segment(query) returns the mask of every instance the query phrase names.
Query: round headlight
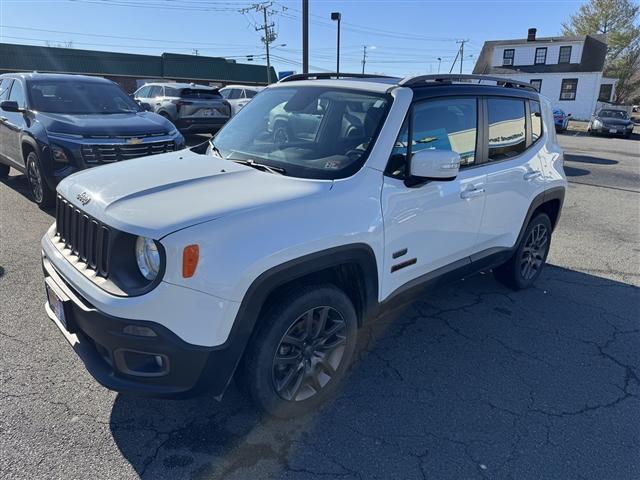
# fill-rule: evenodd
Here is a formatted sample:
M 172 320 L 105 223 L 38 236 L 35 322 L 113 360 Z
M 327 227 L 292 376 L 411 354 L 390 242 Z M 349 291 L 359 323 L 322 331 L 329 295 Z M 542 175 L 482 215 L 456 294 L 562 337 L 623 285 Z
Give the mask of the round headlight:
M 144 237 L 138 237 L 136 241 L 135 250 L 137 264 L 141 274 L 148 280 L 154 280 L 158 273 L 160 266 L 160 254 L 157 246 L 154 240 Z

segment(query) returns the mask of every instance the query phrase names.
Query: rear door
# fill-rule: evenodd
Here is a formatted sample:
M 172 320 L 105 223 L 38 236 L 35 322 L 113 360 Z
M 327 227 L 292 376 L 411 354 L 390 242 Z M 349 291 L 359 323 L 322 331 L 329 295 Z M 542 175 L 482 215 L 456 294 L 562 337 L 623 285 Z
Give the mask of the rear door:
M 430 99 L 414 104 L 410 113 L 410 121 L 403 127 L 385 173 L 382 195 L 382 209 L 385 232 L 384 277 L 382 283 L 381 299 L 385 299 L 395 291 L 412 281 L 438 270 L 468 265 L 468 257 L 474 250 L 481 223 L 485 202 L 484 188 L 487 178 L 482 168 L 477 168 L 479 108 L 478 99 L 474 96 Z M 457 178 L 449 181 L 428 181 L 420 185 L 406 184 L 407 156 L 423 149 L 440 149 L 456 151 L 461 157 L 461 168 Z
M 181 91 L 181 99 L 180 118 L 228 118 L 230 115 L 230 110 L 228 105 L 220 94 L 215 90 L 193 87 L 195 88 L 186 88 Z M 232 92 L 229 98 L 233 98 L 233 92 Z
M 478 239 L 478 251 L 496 248 L 509 248 L 514 246 L 533 198 L 544 191 L 545 181 L 541 157 L 545 144 L 542 128 L 543 124 L 539 102 L 515 97 L 489 97 L 484 100 L 487 114 L 488 132 L 488 144 L 487 161 L 482 168 L 487 173 L 485 213 Z

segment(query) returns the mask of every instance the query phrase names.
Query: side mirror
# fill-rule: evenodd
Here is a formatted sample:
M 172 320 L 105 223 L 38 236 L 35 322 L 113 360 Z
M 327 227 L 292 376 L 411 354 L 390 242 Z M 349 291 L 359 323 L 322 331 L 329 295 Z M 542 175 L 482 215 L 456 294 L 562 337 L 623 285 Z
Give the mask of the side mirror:
M 461 160 L 459 154 L 450 150 L 426 149 L 417 152 L 413 154 L 410 162 L 410 174 L 414 179 L 421 180 L 453 180 L 458 174 Z
M 138 100 L 136 101 L 143 110 L 148 111 L 153 111 L 153 109 L 151 105 L 145 102 L 141 102 Z
M 24 110 L 22 109 L 21 109 L 16 101 L 2 101 L 0 104 L 0 109 L 10 112 L 20 112 Z
M 567 117 L 571 117 L 572 115 L 573 114 L 569 113 L 568 112 Z

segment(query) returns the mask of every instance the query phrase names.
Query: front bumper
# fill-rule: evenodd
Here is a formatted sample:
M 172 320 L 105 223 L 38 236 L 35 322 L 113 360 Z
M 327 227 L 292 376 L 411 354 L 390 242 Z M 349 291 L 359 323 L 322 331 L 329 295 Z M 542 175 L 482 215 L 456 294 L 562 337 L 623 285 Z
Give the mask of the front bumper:
M 44 310 L 83 362 L 89 372 L 100 384 L 114 391 L 157 397 L 187 397 L 206 390 L 218 397 L 223 394 L 241 357 L 244 345 L 239 349 L 233 337 L 220 345 L 206 346 L 189 343 L 163 324 L 172 319 L 177 321 L 176 325 L 183 325 L 191 320 L 186 305 L 184 315 L 180 315 L 178 310 L 170 310 L 165 306 L 160 309 L 166 313 L 156 321 L 129 318 L 141 312 L 132 307 L 137 300 L 149 305 L 156 304 L 154 291 L 142 297 L 116 299 L 131 307 L 121 309 L 121 313 L 107 313 L 90 300 L 64 276 L 58 267 L 66 271 L 72 265 L 66 265 L 64 259 L 53 256 L 60 265 L 54 264 L 48 255 L 49 246 L 45 240 L 42 260 L 45 284 L 63 302 L 65 325 L 58 318 L 48 300 Z M 208 307 L 209 316 L 202 314 L 202 322 L 195 321 L 192 325 L 203 339 L 215 327 L 216 314 Z M 176 288 L 181 292 L 184 288 L 168 286 L 159 297 L 174 303 L 193 303 L 193 297 L 182 298 L 170 293 Z M 149 329 L 156 335 L 152 336 L 140 335 L 140 327 Z M 134 333 L 125 331 L 125 326 L 139 330 Z M 153 314 L 145 317 L 153 319 Z M 82 281 L 75 277 L 73 281 Z
M 625 126 L 602 126 L 597 128 L 592 127 L 592 132 L 604 135 L 619 135 L 621 136 L 630 135 L 634 128 L 628 128 Z

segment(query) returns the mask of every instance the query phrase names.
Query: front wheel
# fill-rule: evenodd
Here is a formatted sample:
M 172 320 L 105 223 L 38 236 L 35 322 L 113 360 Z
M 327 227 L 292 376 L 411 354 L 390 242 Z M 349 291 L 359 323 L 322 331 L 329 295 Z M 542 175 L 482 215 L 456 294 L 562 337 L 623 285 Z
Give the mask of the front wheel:
M 27 157 L 26 163 L 27 169 L 27 176 L 32 196 L 37 205 L 42 208 L 46 208 L 53 205 L 55 198 L 55 191 L 49 187 L 43 175 L 39 159 L 35 152 L 30 152 Z
M 541 273 L 549 251 L 552 229 L 549 217 L 543 213 L 538 213 L 530 222 L 513 256 L 504 264 L 494 269 L 493 272 L 497 280 L 514 290 L 518 290 L 530 287 L 537 279 Z
M 357 335 L 357 318 L 355 308 L 346 294 L 332 284 L 301 287 L 286 291 L 273 302 L 265 315 L 259 319 L 260 325 L 248 348 L 241 368 L 242 382 L 259 408 L 271 415 L 287 418 L 311 412 L 332 395 L 345 375 L 355 350 Z

